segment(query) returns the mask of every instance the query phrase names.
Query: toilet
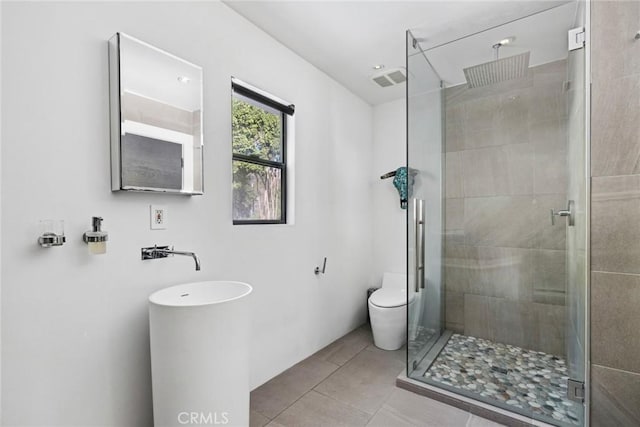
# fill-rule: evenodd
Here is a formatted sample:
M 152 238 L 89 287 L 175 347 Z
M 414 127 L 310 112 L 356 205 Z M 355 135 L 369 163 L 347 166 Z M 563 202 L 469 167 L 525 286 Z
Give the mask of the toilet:
M 406 341 L 407 325 L 407 307 L 406 274 L 390 273 L 386 272 L 384 274 L 381 288 L 372 293 L 368 300 L 368 306 L 375 346 L 385 350 L 396 350 L 402 347 Z M 414 295 L 412 295 L 410 303 L 412 302 Z

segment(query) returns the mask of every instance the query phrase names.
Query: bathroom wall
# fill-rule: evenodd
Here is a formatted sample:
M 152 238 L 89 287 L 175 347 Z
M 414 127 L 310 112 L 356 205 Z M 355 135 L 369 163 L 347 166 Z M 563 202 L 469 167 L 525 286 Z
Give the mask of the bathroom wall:
M 562 60 L 531 68 L 528 78 L 481 88 L 469 89 L 466 84 L 446 89 L 446 161 L 445 253 L 446 327 L 453 331 L 559 355 L 564 355 L 565 305 L 565 225 L 562 219 L 551 225 L 549 210 L 564 208 L 566 204 L 566 96 L 563 84 L 566 79 L 566 61 Z
M 365 291 L 373 282 L 372 177 L 381 172 L 372 168 L 372 107 L 218 2 L 2 2 L 2 388 L 3 426 L 152 426 L 147 307 L 147 297 L 154 291 L 173 284 L 208 279 L 231 279 L 252 283 L 252 324 L 251 384 L 254 388 L 365 321 Z M 196 197 L 110 192 L 107 51 L 107 40 L 117 31 L 125 32 L 204 67 L 205 196 Z M 231 214 L 230 76 L 237 77 L 295 103 L 295 224 L 280 226 L 232 226 Z M 41 249 L 35 244 L 39 219 L 64 218 L 68 242 L 61 248 Z M 80 237 L 90 226 L 91 215 L 101 215 L 110 235 L 107 255 L 91 257 Z M 192 259 L 183 257 L 141 262 L 139 248 L 157 243 L 199 253 L 203 270 L 196 273 Z M 168 230 L 149 231 L 149 204 L 168 206 Z M 328 256 L 326 275 L 316 276 L 312 270 Z
M 640 213 L 640 41 L 633 37 L 640 29 L 640 2 L 592 2 L 592 43 L 591 202 L 591 376 L 591 413 L 593 426 L 640 426 L 640 299 L 640 228 L 637 223 Z
M 1 243 L 0 246 L 0 384 L 2 383 L 2 328 L 2 297 L 1 299 L 2 291 L 2 254 Z M 0 241 L 2 234 L 2 184 L 1 186 L 2 178 L 2 124 L 2 102 L 0 102 Z M 3 61 L 2 56 L 2 44 L 0 41 L 0 82 L 2 82 L 2 65 Z M 2 388 L 0 385 L 0 424 L 2 423 Z M 2 6 L 0 3 L 0 34 L 2 34 Z M 0 101 L 2 98 L 2 84 L 0 84 Z
M 381 286 L 381 280 L 383 272 L 396 272 L 405 273 L 407 268 L 406 241 L 406 211 L 400 208 L 400 199 L 398 193 L 393 185 L 393 178 L 382 180 L 378 177 L 384 174 L 406 164 L 406 102 L 403 98 L 399 100 L 373 106 L 373 172 L 371 185 L 373 200 L 373 209 L 372 213 L 374 226 L 373 241 L 374 260 L 373 265 L 373 278 L 375 286 Z

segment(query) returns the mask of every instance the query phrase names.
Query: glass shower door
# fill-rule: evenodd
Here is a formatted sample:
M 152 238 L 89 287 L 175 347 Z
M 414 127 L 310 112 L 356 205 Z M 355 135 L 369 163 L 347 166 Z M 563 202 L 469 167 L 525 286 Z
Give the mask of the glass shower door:
M 589 388 L 584 386 L 588 364 L 587 316 L 589 171 L 587 138 L 589 112 L 588 47 L 566 52 L 567 31 L 582 27 L 588 28 L 588 3 L 569 3 L 464 36 L 456 34 L 415 43 L 410 31 L 407 35 L 407 165 L 414 180 L 407 213 L 409 323 L 407 375 L 430 386 L 525 417 L 564 427 L 588 424 L 583 399 Z M 496 42 L 511 34 L 519 41 L 502 50 L 497 60 Z M 536 31 L 551 21 L 557 24 L 544 41 Z M 530 45 L 528 35 L 541 43 Z
M 407 37 L 407 160 L 409 187 L 407 216 L 408 294 L 408 375 L 426 370 L 422 363 L 429 351 L 442 335 L 444 327 L 443 316 L 443 285 L 442 264 L 443 232 L 443 119 L 442 86 L 441 79 L 424 56 L 419 45 L 408 30 Z
M 567 224 L 566 253 L 566 313 L 565 335 L 566 358 L 569 378 L 568 387 L 569 396 L 576 395 L 573 400 L 584 400 L 586 373 L 586 312 L 588 269 L 587 255 L 588 181 L 588 173 L 587 136 L 589 87 L 587 83 L 587 47 L 570 51 L 568 57 L 568 75 L 569 89 L 567 93 L 568 112 L 567 141 L 567 168 L 568 172 L 567 193 L 573 217 L 573 225 Z M 586 11 L 580 9 L 574 27 L 586 27 Z M 581 413 L 576 413 L 577 423 L 584 426 L 585 410 L 584 405 Z M 581 3 L 579 8 L 587 8 L 586 4 Z

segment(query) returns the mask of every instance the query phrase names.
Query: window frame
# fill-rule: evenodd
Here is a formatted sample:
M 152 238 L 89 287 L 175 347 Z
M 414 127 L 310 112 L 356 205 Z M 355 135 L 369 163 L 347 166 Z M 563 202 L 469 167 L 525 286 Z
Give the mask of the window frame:
M 256 156 L 235 153 L 233 147 L 233 125 L 232 128 L 232 162 L 237 161 L 268 167 L 275 168 L 280 170 L 280 212 L 281 214 L 279 219 L 237 219 L 233 218 L 233 203 L 232 206 L 232 219 L 233 225 L 281 224 L 287 224 L 287 146 L 288 134 L 287 124 L 288 116 L 292 116 L 295 108 L 293 104 L 287 104 L 272 96 L 269 96 L 262 91 L 249 87 L 245 84 L 240 84 L 238 80 L 232 78 L 232 103 L 236 93 L 257 103 L 280 111 L 281 129 L 281 154 L 282 158 L 280 162 L 261 158 Z M 232 173 L 232 183 L 234 182 Z

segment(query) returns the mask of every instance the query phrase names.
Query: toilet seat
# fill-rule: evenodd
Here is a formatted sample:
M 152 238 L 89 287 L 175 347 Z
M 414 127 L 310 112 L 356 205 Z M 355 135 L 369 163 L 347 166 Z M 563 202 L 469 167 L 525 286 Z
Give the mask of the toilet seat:
M 369 299 L 369 301 L 372 305 L 383 308 L 391 308 L 405 306 L 407 305 L 407 296 L 406 289 L 402 288 L 381 288 L 372 293 Z M 411 295 L 412 300 L 416 295 Z

